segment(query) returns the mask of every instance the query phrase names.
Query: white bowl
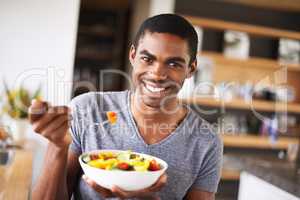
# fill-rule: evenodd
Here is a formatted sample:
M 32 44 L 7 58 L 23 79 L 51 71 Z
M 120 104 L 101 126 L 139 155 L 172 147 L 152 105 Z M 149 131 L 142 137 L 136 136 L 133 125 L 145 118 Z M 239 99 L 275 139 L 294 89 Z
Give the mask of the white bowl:
M 134 191 L 144 189 L 154 184 L 162 174 L 167 170 L 168 164 L 164 161 L 156 157 L 144 154 L 133 152 L 131 153 L 137 154 L 145 158 L 152 158 L 156 160 L 162 167 L 162 169 L 157 171 L 148 171 L 144 172 L 138 171 L 113 171 L 96 168 L 90 166 L 82 161 L 82 157 L 86 155 L 95 154 L 102 152 L 109 152 L 118 153 L 126 151 L 114 150 L 97 150 L 85 153 L 84 153 L 79 157 L 79 161 L 82 168 L 86 176 L 88 177 L 104 188 L 111 189 L 114 185 L 126 191 Z

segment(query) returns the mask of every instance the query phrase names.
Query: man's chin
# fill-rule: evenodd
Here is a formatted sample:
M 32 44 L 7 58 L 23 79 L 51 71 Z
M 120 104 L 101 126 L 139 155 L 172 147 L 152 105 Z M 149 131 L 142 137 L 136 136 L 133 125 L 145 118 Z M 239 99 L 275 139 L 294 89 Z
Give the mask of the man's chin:
M 170 103 L 172 104 L 174 103 L 172 103 L 174 99 L 172 98 L 152 98 L 146 97 L 144 96 L 141 100 L 142 103 L 143 101 L 143 104 L 149 108 L 154 111 L 156 110 L 157 111 L 168 110 L 169 105 L 170 107 Z
M 161 95 L 155 95 L 151 94 L 147 91 L 142 90 L 145 88 L 138 88 L 137 93 L 139 97 L 138 96 L 139 103 L 141 103 L 150 108 L 157 109 L 161 109 L 168 104 L 168 102 L 173 100 L 173 98 L 170 98 L 176 96 L 175 94 L 165 94 L 160 96 Z M 171 91 L 169 92 L 171 93 Z
M 143 104 L 148 107 L 155 109 L 159 109 L 161 106 L 161 99 L 153 98 L 151 98 L 143 96 L 141 99 L 140 99 Z

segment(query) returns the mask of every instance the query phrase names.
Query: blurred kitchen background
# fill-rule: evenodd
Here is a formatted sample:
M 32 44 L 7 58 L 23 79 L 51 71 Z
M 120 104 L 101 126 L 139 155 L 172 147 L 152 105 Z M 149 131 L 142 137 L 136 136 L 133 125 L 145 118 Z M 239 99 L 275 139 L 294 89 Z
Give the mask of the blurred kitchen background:
M 36 181 L 47 145 L 47 141 L 33 133 L 28 123 L 26 109 L 32 98 L 39 98 L 49 101 L 53 105 L 68 104 L 71 98 L 89 91 L 118 91 L 130 88 L 130 67 L 127 56 L 131 41 L 141 22 L 148 17 L 162 13 L 174 13 L 182 15 L 192 23 L 196 29 L 199 37 L 198 54 L 198 73 L 186 82 L 179 95 L 181 101 L 190 105 L 205 119 L 209 121 L 222 138 L 224 143 L 224 157 L 222 175 L 216 200 L 238 199 L 243 200 L 257 199 L 288 200 L 300 199 L 300 122 L 300 0 L 294 0 L 144 0 L 71 0 L 62 1 L 28 0 L 24 1 L 10 0 L 0 0 L 0 108 L 0 199 L 29 199 L 31 186 Z

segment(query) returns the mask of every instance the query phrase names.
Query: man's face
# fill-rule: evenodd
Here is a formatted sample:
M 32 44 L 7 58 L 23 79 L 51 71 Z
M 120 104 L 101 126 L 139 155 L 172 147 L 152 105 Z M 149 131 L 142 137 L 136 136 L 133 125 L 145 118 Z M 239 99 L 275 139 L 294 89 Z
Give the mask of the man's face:
M 177 36 L 166 33 L 152 33 L 146 32 L 139 42 L 137 49 L 133 46 L 130 48 L 129 58 L 133 68 L 132 77 L 136 93 L 139 97 L 140 102 L 141 102 L 147 106 L 154 108 L 160 108 L 175 100 L 178 92 L 182 86 L 185 79 L 190 77 L 195 70 L 196 66 L 196 61 L 189 66 L 190 58 L 187 41 Z

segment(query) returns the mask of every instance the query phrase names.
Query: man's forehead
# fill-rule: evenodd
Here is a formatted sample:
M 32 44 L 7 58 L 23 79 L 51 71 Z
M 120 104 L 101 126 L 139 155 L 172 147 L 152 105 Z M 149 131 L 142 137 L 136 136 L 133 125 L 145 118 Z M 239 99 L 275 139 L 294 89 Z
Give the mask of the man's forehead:
M 146 32 L 140 39 L 138 46 L 138 52 L 147 51 L 150 53 L 152 52 L 153 54 L 157 53 L 170 54 L 170 56 L 181 56 L 187 56 L 189 57 L 187 41 L 175 35 L 167 33 L 154 33 Z

